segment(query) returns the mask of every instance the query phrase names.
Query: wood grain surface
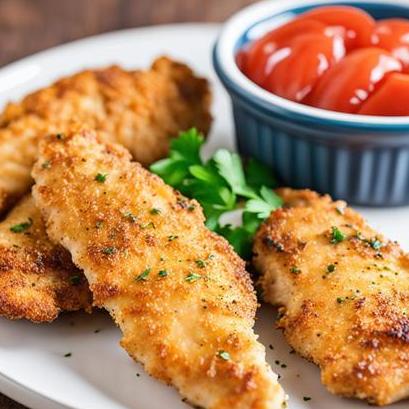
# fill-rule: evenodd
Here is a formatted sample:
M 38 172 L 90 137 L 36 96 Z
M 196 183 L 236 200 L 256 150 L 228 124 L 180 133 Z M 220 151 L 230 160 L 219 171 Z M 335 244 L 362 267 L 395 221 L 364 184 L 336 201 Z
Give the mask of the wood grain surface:
M 88 36 L 120 29 L 159 24 L 186 22 L 221 22 L 234 12 L 256 0 L 0 0 L 0 66 L 47 48 Z M 24 407 L 0 394 L 0 409 L 24 409 Z
M 197 22 L 204 21 L 221 22 L 235 11 L 255 0 L 0 0 L 0 66 L 35 52 L 63 43 L 95 34 L 126 28 L 158 24 L 182 22 Z

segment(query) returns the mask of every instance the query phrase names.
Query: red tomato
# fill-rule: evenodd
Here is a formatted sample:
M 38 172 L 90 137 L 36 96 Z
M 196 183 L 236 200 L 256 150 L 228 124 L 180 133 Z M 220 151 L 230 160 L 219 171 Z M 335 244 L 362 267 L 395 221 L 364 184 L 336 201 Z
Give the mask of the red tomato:
M 388 75 L 386 79 L 375 93 L 371 96 L 368 99 L 362 106 L 358 112 L 359 114 L 372 115 L 403 116 L 409 116 L 409 74 L 393 73 Z
M 327 6 L 317 8 L 303 14 L 298 18 L 301 20 L 316 20 L 328 26 L 328 29 L 335 28 L 338 30 L 342 30 L 344 37 L 346 47 L 348 51 L 355 48 L 362 47 L 367 47 L 371 45 L 371 39 L 375 25 L 375 20 L 363 10 L 349 6 Z
M 402 67 L 400 62 L 396 59 L 388 52 L 379 48 L 371 47 L 353 51 L 342 60 L 327 71 L 321 78 L 305 102 L 313 106 L 330 110 L 351 113 L 356 113 L 360 108 L 362 104 L 373 92 L 377 84 L 384 78 L 386 73 L 396 71 L 401 71 Z
M 241 68 L 244 74 L 253 81 L 260 85 L 269 74 L 268 69 L 267 61 L 272 53 L 276 52 L 280 48 L 284 47 L 286 44 L 297 36 L 312 33 L 323 33 L 325 29 L 325 25 L 315 21 L 304 21 L 294 20 L 268 33 L 259 39 L 253 42 L 245 53 L 245 57 L 241 56 Z
M 307 34 L 297 37 L 286 47 L 280 49 L 271 55 L 267 61 L 269 75 L 261 85 L 267 90 L 287 99 L 299 102 L 303 100 L 311 91 L 322 74 L 330 68 L 333 64 L 344 56 L 345 52 L 343 40 L 341 37 L 330 38 L 323 34 Z
M 386 19 L 384 20 L 380 20 L 376 25 L 373 38 L 373 44 L 391 52 L 394 57 L 398 59 L 403 63 L 405 72 L 409 72 L 409 21 L 404 19 Z

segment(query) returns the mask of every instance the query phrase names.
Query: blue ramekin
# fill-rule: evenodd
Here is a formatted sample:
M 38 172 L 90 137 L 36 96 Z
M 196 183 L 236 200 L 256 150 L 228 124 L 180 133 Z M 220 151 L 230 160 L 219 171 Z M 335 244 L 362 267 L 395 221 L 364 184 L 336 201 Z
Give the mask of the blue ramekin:
M 409 18 L 409 4 L 408 0 L 368 1 L 272 0 L 255 4 L 242 10 L 226 22 L 215 45 L 213 53 L 213 63 L 218 76 L 231 97 L 238 150 L 245 156 L 255 157 L 271 167 L 283 184 L 298 188 L 310 188 L 322 193 L 328 193 L 336 199 L 343 199 L 353 204 L 371 206 L 396 206 L 409 204 L 409 117 L 387 117 L 347 114 L 324 110 L 303 105 L 282 98 L 262 89 L 242 74 L 235 62 L 235 54 L 246 43 L 275 27 L 314 7 L 332 4 L 352 5 L 364 9 L 377 19 L 382 18 L 400 17 Z

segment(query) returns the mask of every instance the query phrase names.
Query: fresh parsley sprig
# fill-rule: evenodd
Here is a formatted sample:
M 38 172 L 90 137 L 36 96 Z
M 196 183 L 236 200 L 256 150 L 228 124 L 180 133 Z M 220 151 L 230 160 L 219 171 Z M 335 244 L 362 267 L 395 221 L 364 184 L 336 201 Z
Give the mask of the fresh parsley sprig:
M 224 236 L 242 257 L 247 258 L 251 255 L 252 238 L 261 223 L 273 211 L 282 206 L 282 199 L 271 190 L 276 186 L 276 181 L 267 167 L 253 159 L 249 160 L 244 168 L 240 155 L 219 148 L 207 162 L 201 159 L 200 151 L 204 143 L 204 137 L 193 128 L 181 134 L 171 142 L 169 157 L 152 164 L 150 170 L 157 174 L 168 184 L 179 190 L 187 197 L 194 198 L 202 205 L 206 218 L 206 224 L 208 228 Z M 220 219 L 222 215 L 237 209 L 243 209 L 241 226 L 222 225 Z

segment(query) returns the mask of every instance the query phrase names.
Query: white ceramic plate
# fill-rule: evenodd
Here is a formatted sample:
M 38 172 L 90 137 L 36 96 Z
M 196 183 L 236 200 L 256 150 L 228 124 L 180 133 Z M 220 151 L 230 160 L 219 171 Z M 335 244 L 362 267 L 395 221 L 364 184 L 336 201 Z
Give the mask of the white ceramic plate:
M 118 345 L 120 334 L 106 314 L 99 312 L 91 315 L 79 314 L 68 314 L 49 325 L 35 325 L 24 321 L 16 322 L 0 319 L 0 391 L 34 409 L 74 408 L 79 409 L 182 409 L 186 407 L 177 393 L 146 375 L 141 367 L 133 362 Z M 221 146 L 233 148 L 232 118 L 227 97 L 217 80 L 211 67 L 211 48 L 219 28 L 214 25 L 178 25 L 129 30 L 95 37 L 56 48 L 25 59 L 0 70 L 0 104 L 17 98 L 62 76 L 87 67 L 97 67 L 117 62 L 126 67 L 146 67 L 157 56 L 164 53 L 188 63 L 200 73 L 211 79 L 215 97 L 213 109 L 215 120 L 211 137 L 206 148 L 209 153 Z M 318 368 L 293 354 L 289 354 L 290 349 L 273 325 L 274 310 L 265 305 L 259 312 L 256 329 L 267 348 L 268 360 L 274 369 L 282 375 L 281 382 L 289 395 L 291 409 L 337 409 L 368 408 L 365 403 L 343 399 L 330 395 L 320 384 Z M 409 243 L 405 221 L 409 219 L 409 208 L 372 210 L 363 209 L 363 212 L 376 227 L 384 231 L 390 238 L 397 239 L 409 250 Z M 395 405 L 393 409 L 403 409 L 409 407 L 408 402 Z M 275 363 L 276 359 L 288 366 L 283 368 Z M 312 401 L 304 402 L 303 396 L 311 397 Z M 63 357 L 67 353 L 71 353 L 72 357 Z

